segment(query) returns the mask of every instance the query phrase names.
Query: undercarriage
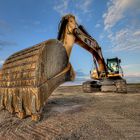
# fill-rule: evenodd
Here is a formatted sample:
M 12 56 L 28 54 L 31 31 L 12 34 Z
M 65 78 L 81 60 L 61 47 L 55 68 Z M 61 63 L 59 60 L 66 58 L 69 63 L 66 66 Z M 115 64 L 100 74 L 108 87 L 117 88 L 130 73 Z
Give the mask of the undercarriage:
M 99 91 L 106 92 L 110 92 L 123 93 L 127 93 L 127 85 L 126 80 L 121 78 L 117 79 L 108 79 L 110 78 L 98 81 L 88 81 L 84 82 L 82 88 L 83 86 L 83 91 L 87 93 L 95 92 Z

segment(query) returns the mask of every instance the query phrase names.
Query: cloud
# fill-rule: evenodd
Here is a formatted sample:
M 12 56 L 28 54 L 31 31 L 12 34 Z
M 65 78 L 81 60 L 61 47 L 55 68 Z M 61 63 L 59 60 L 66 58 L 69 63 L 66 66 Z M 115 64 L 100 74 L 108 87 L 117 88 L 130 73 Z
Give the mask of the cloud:
M 0 69 L 1 69 L 4 62 L 4 60 L 0 60 Z
M 95 28 L 98 28 L 102 25 L 98 23 L 97 23 L 95 26 Z
M 76 75 L 79 76 L 86 76 L 88 74 L 86 74 L 81 70 L 83 69 L 79 69 L 77 70 L 76 71 Z
M 109 40 L 112 45 L 112 48 L 109 49 L 109 51 L 140 51 L 140 39 L 139 41 L 140 33 L 139 27 L 140 23 L 140 19 L 138 18 L 140 13 L 140 9 L 139 4 L 140 6 L 140 1 L 138 0 L 109 0 L 108 4 L 107 5 L 107 10 L 104 15 L 103 13 L 104 27 L 105 31 L 107 31 L 106 33 L 108 36 Z M 112 28 L 115 27 L 117 28 Z M 118 23 L 120 24 L 117 24 Z
M 40 25 L 42 23 L 39 21 L 34 21 L 33 24 L 36 25 Z
M 0 36 L 5 37 L 7 34 L 8 36 L 10 32 L 11 34 L 11 31 L 13 31 L 11 27 L 5 20 L 1 19 L 0 20 Z M 0 38 L 0 50 L 4 49 L 3 48 L 3 47 L 8 46 L 14 46 L 18 44 L 12 41 L 1 40 Z
M 4 62 L 4 60 L 0 60 L 0 64 L 1 66 Z
M 31 28 L 39 28 L 40 26 L 38 25 L 41 25 L 41 21 L 39 20 L 34 20 L 30 19 L 26 20 L 24 19 L 20 19 L 19 21 L 22 26 L 24 29 L 28 29 L 29 30 Z
M 0 40 L 0 45 L 1 47 L 6 46 L 12 46 L 17 45 L 17 43 L 10 41 L 6 41 Z
M 9 33 L 12 29 L 10 25 L 4 20 L 0 19 L 0 36 L 4 36 Z
M 136 31 L 132 34 L 135 36 L 139 36 L 140 38 L 140 30 Z
M 66 14 L 70 13 L 74 14 L 79 21 L 80 21 L 80 16 L 83 15 L 87 17 L 91 16 L 92 11 L 91 10 L 91 5 L 93 1 L 94 0 L 82 0 L 78 1 L 72 0 L 58 0 L 54 5 L 53 9 L 62 16 Z
M 90 79 L 90 75 L 89 75 L 85 73 L 84 73 L 82 69 L 78 69 L 77 71 L 76 69 L 76 77 L 75 81 L 85 81 Z
M 112 51 L 127 51 L 125 50 L 130 51 L 140 51 L 140 47 L 139 32 L 135 30 L 137 29 L 131 29 L 126 28 L 122 29 L 118 31 L 115 33 L 110 32 L 108 36 L 108 37 L 111 41 L 113 46 Z
M 90 8 L 93 1 L 94 0 L 80 0 L 80 2 L 76 4 L 76 8 L 83 11 L 83 13 L 87 14 L 87 13 L 91 12 L 91 9 Z
M 76 69 L 76 77 L 74 81 L 64 83 L 64 84 L 61 85 L 64 86 L 69 86 L 78 85 L 82 85 L 83 82 L 91 80 L 90 77 L 90 75 L 89 75 L 85 73 L 84 73 L 82 69 L 78 69 L 77 71 Z
M 5 28 L 5 30 L 8 26 L 9 29 L 9 27 L 8 23 L 4 20 L 0 19 L 0 28 Z
M 117 24 L 115 23 L 117 23 L 122 19 L 125 17 L 125 13 L 130 7 L 133 8 L 133 12 L 137 10 L 138 9 L 137 4 L 139 4 L 139 0 L 110 0 L 108 4 L 108 8 L 106 13 L 103 14 L 104 24 L 105 28 L 104 26 L 104 29 L 107 30 L 111 28 Z
M 140 72 L 127 72 L 126 74 L 125 72 L 125 77 L 124 77 L 127 81 L 127 83 L 140 83 Z
M 56 4 L 57 5 L 54 5 L 53 9 L 57 12 L 62 16 L 67 13 L 68 9 L 68 5 L 70 1 L 71 0 L 58 0 Z
M 125 78 L 128 84 L 129 83 L 140 83 L 140 77 L 132 77 L 126 76 Z
M 140 74 L 139 70 L 140 68 L 140 64 L 139 63 L 135 63 L 133 64 L 129 64 L 122 66 L 124 73 L 125 79 L 126 79 L 128 83 L 140 83 Z
M 140 72 L 129 72 L 124 75 L 127 77 L 137 77 L 135 78 L 140 77 Z
M 130 64 L 122 66 L 124 70 L 125 69 L 137 67 L 140 67 L 140 64 Z
M 4 48 L 2 47 L 11 46 L 17 46 L 17 43 L 12 41 L 6 41 L 0 40 L 0 49 Z

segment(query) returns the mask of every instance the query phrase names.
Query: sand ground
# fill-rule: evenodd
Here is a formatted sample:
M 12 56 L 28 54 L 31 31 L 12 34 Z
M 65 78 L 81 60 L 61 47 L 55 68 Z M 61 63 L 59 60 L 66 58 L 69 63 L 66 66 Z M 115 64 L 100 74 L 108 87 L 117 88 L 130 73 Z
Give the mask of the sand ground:
M 43 111 L 42 120 L 38 122 L 32 122 L 30 118 L 25 118 L 27 119 L 20 120 L 13 115 L 5 111 L 0 111 L 0 140 L 95 140 L 119 140 L 117 139 L 124 140 L 140 140 L 140 85 L 128 85 L 128 94 L 106 93 L 97 92 L 95 93 L 83 93 L 81 86 L 69 87 L 60 87 L 55 90 L 52 95 L 49 99 Z

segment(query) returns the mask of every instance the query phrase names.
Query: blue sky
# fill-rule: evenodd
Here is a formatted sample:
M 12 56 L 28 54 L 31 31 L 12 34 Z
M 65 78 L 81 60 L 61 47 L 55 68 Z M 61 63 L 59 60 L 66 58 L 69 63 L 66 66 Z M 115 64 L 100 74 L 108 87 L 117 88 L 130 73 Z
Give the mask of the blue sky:
M 62 16 L 68 13 L 72 13 L 76 16 L 78 23 L 83 25 L 87 30 L 98 42 L 102 48 L 103 54 L 105 58 L 109 58 L 117 56 L 122 59 L 122 66 L 127 79 L 131 82 L 140 82 L 140 0 L 39 0 L 41 1 L 33 0 L 0 0 L 0 66 L 8 56 L 15 52 L 20 50 L 31 46 L 46 40 L 57 37 L 58 27 L 59 22 Z M 87 79 L 89 78 L 89 72 L 91 69 L 93 64 L 91 55 L 79 46 L 74 45 L 71 56 L 71 62 L 74 68 L 77 73 L 77 81 Z

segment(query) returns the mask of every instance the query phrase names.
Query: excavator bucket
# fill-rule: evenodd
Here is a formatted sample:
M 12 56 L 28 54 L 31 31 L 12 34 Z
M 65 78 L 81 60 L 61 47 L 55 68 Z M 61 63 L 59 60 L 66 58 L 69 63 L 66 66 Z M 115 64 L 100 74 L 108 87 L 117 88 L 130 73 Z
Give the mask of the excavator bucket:
M 0 72 L 0 110 L 5 109 L 12 113 L 16 113 L 18 117 L 22 119 L 23 118 L 27 116 L 31 116 L 33 121 L 34 120 L 39 120 L 42 109 L 46 103 L 48 98 L 56 87 L 57 87 L 61 84 L 66 81 L 70 81 L 71 80 L 73 75 L 72 72 L 72 68 L 69 62 L 69 60 L 66 51 L 61 42 L 55 39 L 50 39 L 52 40 L 45 41 L 30 48 L 23 50 L 12 55 L 7 59 L 3 65 L 2 69 Z

